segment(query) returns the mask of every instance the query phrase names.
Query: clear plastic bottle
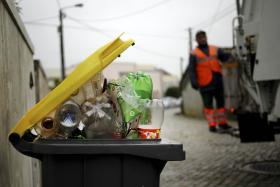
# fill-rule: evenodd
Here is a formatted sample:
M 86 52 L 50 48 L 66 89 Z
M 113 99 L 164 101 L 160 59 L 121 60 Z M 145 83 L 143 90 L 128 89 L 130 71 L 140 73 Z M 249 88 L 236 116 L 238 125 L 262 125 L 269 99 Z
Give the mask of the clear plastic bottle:
M 58 125 L 54 119 L 55 112 L 52 112 L 45 117 L 38 123 L 34 127 L 35 131 L 43 138 L 48 138 L 56 136 L 56 134 L 58 131 Z
M 78 126 L 81 120 L 81 113 L 80 106 L 72 100 L 68 100 L 57 109 L 55 116 L 55 120 L 59 125 L 59 133 L 63 136 L 68 137 Z

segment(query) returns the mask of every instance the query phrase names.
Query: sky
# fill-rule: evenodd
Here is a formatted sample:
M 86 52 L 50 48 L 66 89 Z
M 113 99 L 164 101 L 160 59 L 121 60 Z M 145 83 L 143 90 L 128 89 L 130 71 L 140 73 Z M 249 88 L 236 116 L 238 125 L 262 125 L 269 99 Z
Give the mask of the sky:
M 189 41 L 188 28 L 191 28 L 194 36 L 196 31 L 201 29 L 206 31 L 208 35 L 208 43 L 218 46 L 225 47 L 232 47 L 232 19 L 236 15 L 235 4 L 235 0 L 117 0 L 104 0 L 100 1 L 86 0 L 17 0 L 18 4 L 21 9 L 20 15 L 26 27 L 28 33 L 35 48 L 34 59 L 40 59 L 44 68 L 60 68 L 60 49 L 59 36 L 57 31 L 57 27 L 59 23 L 58 16 L 59 8 L 68 7 L 79 3 L 83 3 L 83 7 L 75 7 L 64 9 L 65 16 L 64 20 L 64 33 L 65 63 L 67 67 L 81 62 L 98 48 L 109 42 L 124 32 L 123 39 L 133 38 L 136 45 L 127 49 L 117 61 L 141 64 L 150 64 L 163 69 L 179 78 L 182 72 L 180 58 L 183 58 L 183 69 L 185 69 L 188 63 L 189 49 Z M 193 47 L 197 45 L 192 37 Z

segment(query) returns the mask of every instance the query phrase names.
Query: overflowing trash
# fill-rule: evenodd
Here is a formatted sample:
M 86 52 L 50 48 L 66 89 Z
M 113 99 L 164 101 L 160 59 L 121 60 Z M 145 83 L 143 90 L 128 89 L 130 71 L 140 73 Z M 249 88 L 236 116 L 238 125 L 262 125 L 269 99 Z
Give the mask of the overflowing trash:
M 163 102 L 158 99 L 152 99 L 153 85 L 150 75 L 143 72 L 129 73 L 118 80 L 112 80 L 108 82 L 103 76 L 101 71 L 77 90 L 64 102 L 33 127 L 30 132 L 37 135 L 37 138 L 50 139 L 120 139 L 124 138 L 131 139 L 160 139 L 160 130 L 163 120 L 164 109 Z
M 38 139 L 156 139 L 160 138 L 160 130 L 163 120 L 163 115 L 164 107 L 162 101 L 157 99 L 152 99 L 153 87 L 151 76 L 143 72 L 129 73 L 116 80 L 107 81 L 101 72 L 105 68 L 124 51 L 129 47 L 134 45 L 134 41 L 130 39 L 123 41 L 120 36 L 107 44 L 101 47 L 89 56 L 81 63 L 58 86 L 31 108 L 22 117 L 11 131 L 9 135 L 9 139 L 14 145 L 22 139 L 32 142 Z

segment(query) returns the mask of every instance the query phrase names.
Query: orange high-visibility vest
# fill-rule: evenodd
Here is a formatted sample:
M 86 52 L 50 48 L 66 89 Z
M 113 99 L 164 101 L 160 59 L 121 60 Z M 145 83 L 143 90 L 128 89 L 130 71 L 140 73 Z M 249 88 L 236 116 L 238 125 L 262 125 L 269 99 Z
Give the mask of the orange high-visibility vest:
M 217 47 L 211 46 L 209 46 L 209 56 L 208 56 L 197 47 L 192 51 L 192 55 L 195 55 L 197 60 L 196 71 L 196 75 L 198 82 L 199 86 L 205 86 L 209 84 L 212 81 L 213 75 L 212 73 L 215 72 L 221 73 L 221 66 L 217 57 Z

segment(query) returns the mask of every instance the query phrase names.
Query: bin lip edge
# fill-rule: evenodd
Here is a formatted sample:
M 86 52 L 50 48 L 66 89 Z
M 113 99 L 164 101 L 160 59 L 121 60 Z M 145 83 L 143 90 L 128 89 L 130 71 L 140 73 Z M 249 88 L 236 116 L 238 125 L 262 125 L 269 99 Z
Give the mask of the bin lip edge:
M 161 143 L 155 144 L 125 144 L 121 146 L 123 144 L 117 144 L 113 145 L 113 144 L 102 145 L 94 145 L 95 149 L 89 149 L 95 144 L 79 144 L 84 146 L 69 144 L 59 145 L 35 144 L 21 139 L 18 143 L 12 145 L 18 150 L 18 151 L 25 155 L 35 158 L 39 159 L 46 155 L 130 155 L 160 160 L 171 161 L 180 161 L 185 160 L 185 152 L 183 148 L 182 144 L 159 144 Z M 72 146 L 75 149 L 70 150 Z

